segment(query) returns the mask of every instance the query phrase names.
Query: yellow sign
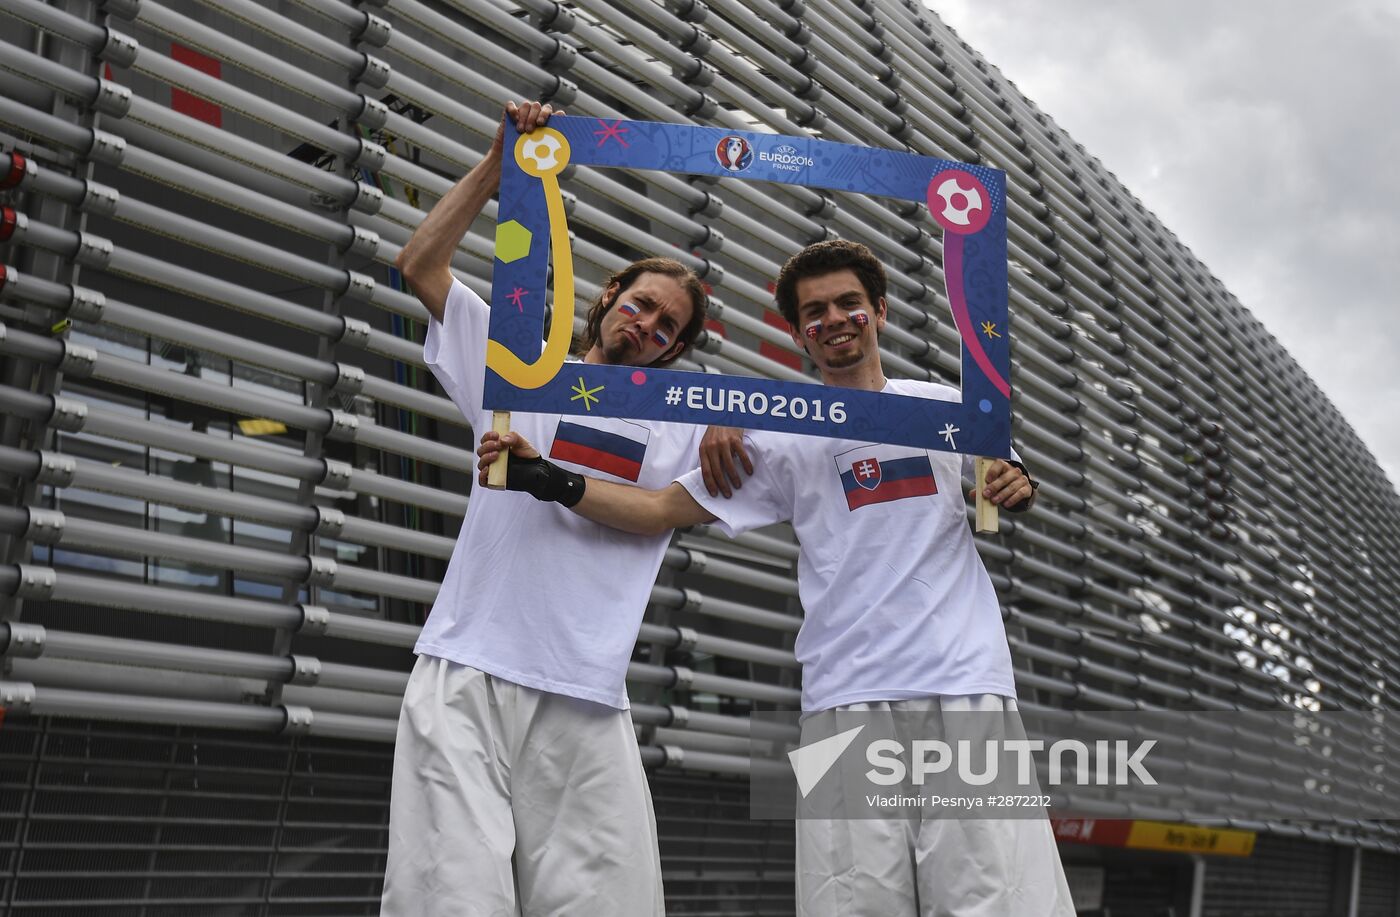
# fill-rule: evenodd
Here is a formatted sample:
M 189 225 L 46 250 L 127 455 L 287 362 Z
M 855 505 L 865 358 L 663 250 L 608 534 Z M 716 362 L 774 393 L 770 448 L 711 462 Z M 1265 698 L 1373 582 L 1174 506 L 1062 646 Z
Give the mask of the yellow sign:
M 242 419 L 237 422 L 240 432 L 247 436 L 275 435 L 287 432 L 287 427 L 281 422 L 268 419 Z
M 1211 828 L 1180 824 L 1146 821 L 1133 821 L 1125 846 L 1131 848 L 1174 852 L 1234 856 L 1251 856 L 1256 836 L 1255 832 L 1229 829 Z

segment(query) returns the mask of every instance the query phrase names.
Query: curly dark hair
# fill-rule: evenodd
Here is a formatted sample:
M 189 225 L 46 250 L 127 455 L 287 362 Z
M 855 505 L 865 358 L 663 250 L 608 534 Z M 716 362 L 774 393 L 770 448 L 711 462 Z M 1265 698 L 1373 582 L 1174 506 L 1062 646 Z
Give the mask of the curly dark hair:
M 796 285 L 802 279 L 822 275 L 844 269 L 851 269 L 860 281 L 872 305 L 877 307 L 887 290 L 887 279 L 884 266 L 870 249 L 863 244 L 843 239 L 832 239 L 810 245 L 788 259 L 781 270 L 776 283 L 775 298 L 781 315 L 793 327 L 797 327 Z
M 666 366 L 682 355 L 692 345 L 702 329 L 707 316 L 709 299 L 702 282 L 696 273 L 674 259 L 662 257 L 652 257 L 633 262 L 604 281 L 602 290 L 587 314 L 585 328 L 577 340 L 575 350 L 579 353 L 587 353 L 599 340 L 601 324 L 605 315 L 627 289 L 644 273 L 655 273 L 675 278 L 690 297 L 693 307 L 691 319 L 680 331 L 677 338 L 683 345 L 670 359 L 651 364 L 658 367 Z M 607 300 L 607 291 L 615 282 L 618 286 L 618 294 L 611 301 Z

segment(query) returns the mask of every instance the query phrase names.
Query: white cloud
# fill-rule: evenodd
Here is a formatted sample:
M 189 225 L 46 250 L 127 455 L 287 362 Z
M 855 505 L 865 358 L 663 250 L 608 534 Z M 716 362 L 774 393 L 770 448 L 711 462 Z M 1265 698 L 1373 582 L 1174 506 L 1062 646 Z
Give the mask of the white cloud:
M 1400 85 L 1400 14 L 1383 0 L 1343 0 L 1323 6 L 1298 0 L 1182 1 L 1174 3 L 1103 3 L 1096 0 L 1001 0 L 995 3 L 933 0 L 927 5 L 1120 179 L 1257 316 L 1335 403 L 1378 459 L 1393 483 L 1400 482 L 1400 425 L 1391 420 L 1400 401 L 1400 324 L 1394 317 L 1400 286 L 1400 127 L 1393 94 Z

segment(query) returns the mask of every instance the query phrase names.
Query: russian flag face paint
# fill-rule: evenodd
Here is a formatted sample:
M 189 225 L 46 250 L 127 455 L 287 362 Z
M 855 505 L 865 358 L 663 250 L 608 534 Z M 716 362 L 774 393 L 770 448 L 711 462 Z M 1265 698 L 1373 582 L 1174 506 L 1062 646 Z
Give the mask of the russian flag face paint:
M 670 342 L 669 337 L 661 331 L 654 331 L 651 336 L 652 340 L 660 347 L 665 348 Z
M 819 320 L 815 320 L 804 326 L 804 333 L 806 337 L 814 341 L 818 340 L 822 327 L 822 322 Z
M 633 317 L 639 314 L 639 309 L 633 302 L 623 302 L 618 307 L 620 313 L 629 317 Z

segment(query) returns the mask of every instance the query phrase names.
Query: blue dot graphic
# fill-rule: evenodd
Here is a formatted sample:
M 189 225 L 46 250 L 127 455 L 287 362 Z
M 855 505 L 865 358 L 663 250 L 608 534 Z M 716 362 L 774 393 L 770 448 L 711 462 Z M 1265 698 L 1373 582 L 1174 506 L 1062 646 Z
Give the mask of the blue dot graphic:
M 979 403 L 979 408 L 984 413 L 990 413 L 992 409 L 992 403 L 987 399 L 982 399 Z

